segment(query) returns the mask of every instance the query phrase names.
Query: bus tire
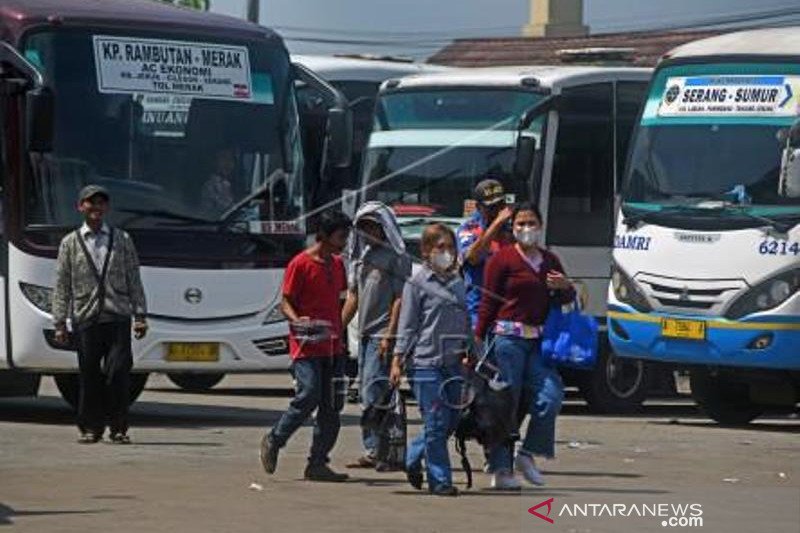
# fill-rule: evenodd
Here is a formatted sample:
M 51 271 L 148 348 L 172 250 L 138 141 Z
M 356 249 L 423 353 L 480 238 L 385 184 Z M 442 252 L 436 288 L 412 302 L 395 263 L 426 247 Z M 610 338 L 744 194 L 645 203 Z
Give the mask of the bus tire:
M 77 410 L 79 401 L 80 389 L 80 383 L 78 374 L 71 374 L 57 374 L 53 376 L 57 387 L 63 399 L 71 406 L 73 410 Z M 149 374 L 145 373 L 132 373 L 130 382 L 129 403 L 133 404 L 144 390 Z
M 726 426 L 741 426 L 746 425 L 763 413 L 764 407 L 755 403 L 750 400 L 749 388 L 747 384 L 735 382 L 720 374 L 715 374 L 706 369 L 695 369 L 690 372 L 690 383 L 692 395 L 695 401 L 707 415 L 721 425 Z
M 184 390 L 192 392 L 203 392 L 209 390 L 219 383 L 225 377 L 225 373 L 168 373 L 167 376 L 172 383 Z
M 597 414 L 622 414 L 640 411 L 648 393 L 649 383 L 649 367 L 644 361 L 633 359 L 616 357 L 607 341 L 601 343 L 601 348 L 597 364 L 594 369 L 581 372 L 577 380 L 578 387 L 588 406 L 590 412 Z

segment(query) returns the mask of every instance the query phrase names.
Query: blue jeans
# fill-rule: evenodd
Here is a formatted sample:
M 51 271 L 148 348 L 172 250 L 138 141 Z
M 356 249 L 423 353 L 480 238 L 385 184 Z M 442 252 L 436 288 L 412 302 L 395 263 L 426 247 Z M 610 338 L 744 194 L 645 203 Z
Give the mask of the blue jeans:
M 336 442 L 340 428 L 340 412 L 343 407 L 346 384 L 344 377 L 344 357 L 314 357 L 299 359 L 292 362 L 291 372 L 296 382 L 296 390 L 287 410 L 272 430 L 269 436 L 270 442 L 279 448 L 283 447 L 288 440 L 316 409 L 317 410 L 310 455 L 307 462 L 312 465 L 322 465 L 329 461 L 329 454 Z
M 359 373 L 361 402 L 363 410 L 380 402 L 389 388 L 388 376 L 389 366 L 387 361 L 381 361 L 379 354 L 380 335 L 362 339 L 360 343 L 359 360 Z M 375 430 L 362 428 L 362 440 L 365 452 L 369 456 L 374 457 L 378 446 L 378 436 Z
M 463 381 L 459 368 L 413 368 L 408 371 L 414 393 L 418 403 L 423 421 L 422 432 L 412 440 L 407 451 L 406 466 L 407 471 L 419 470 L 424 456 L 428 482 L 430 490 L 452 485 L 452 473 L 448 450 L 448 438 L 455 430 L 458 423 L 460 399 Z
M 511 385 L 515 403 L 519 408 L 518 418 L 521 422 L 525 414 L 529 414 L 531 418 L 519 453 L 526 455 L 539 455 L 550 457 L 555 456 L 555 433 L 556 421 L 563 399 L 563 385 L 559 374 L 554 366 L 544 361 L 540 354 L 540 341 L 510 336 L 497 336 L 494 347 L 494 359 L 503 380 Z M 512 458 L 513 447 L 509 445 L 500 445 L 491 450 L 489 457 L 490 466 L 494 472 L 509 472 L 513 471 Z

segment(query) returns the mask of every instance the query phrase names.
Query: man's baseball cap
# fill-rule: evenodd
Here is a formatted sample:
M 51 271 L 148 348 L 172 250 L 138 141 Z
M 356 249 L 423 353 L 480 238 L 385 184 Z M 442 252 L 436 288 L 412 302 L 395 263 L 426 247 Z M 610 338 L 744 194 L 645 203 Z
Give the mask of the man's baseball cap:
M 378 224 L 383 224 L 380 217 L 377 213 L 371 212 L 370 213 L 366 213 L 362 215 L 358 218 L 358 223 L 365 222 L 372 222 Z
M 107 201 L 110 200 L 110 195 L 107 189 L 99 185 L 90 184 L 81 189 L 79 196 L 79 203 L 87 200 L 96 195 L 100 195 L 104 196 Z
M 491 206 L 505 201 L 505 192 L 502 184 L 498 181 L 494 179 L 486 179 L 479 182 L 474 189 L 474 197 L 477 202 L 484 206 Z

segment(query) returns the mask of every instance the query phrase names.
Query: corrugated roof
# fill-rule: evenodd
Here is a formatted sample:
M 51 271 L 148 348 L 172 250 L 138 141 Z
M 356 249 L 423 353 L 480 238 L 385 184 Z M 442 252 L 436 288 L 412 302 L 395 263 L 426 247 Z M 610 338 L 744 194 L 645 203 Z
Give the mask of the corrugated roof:
M 499 65 L 540 64 L 545 65 L 576 64 L 558 52 L 565 49 L 598 48 L 634 48 L 630 65 L 650 67 L 654 66 L 662 55 L 676 47 L 689 42 L 722 34 L 720 30 L 707 31 L 635 32 L 594 35 L 579 37 L 537 38 L 528 37 L 498 38 L 458 39 L 429 58 L 428 62 L 437 64 L 468 67 Z

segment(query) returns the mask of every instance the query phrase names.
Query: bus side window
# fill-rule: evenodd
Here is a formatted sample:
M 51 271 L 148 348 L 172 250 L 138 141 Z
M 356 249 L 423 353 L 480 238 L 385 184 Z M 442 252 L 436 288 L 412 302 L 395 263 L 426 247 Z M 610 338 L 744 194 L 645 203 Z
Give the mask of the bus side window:
M 613 128 L 612 83 L 598 83 L 564 89 L 559 114 L 558 128 L 550 191 L 547 228 L 547 241 L 549 245 L 572 246 L 610 246 L 613 227 L 614 132 Z
M 647 82 L 641 82 L 619 81 L 616 85 L 616 125 L 617 153 L 616 194 L 622 193 L 621 188 L 624 177 L 624 170 L 627 163 L 628 152 L 632 134 L 639 112 L 647 93 Z

